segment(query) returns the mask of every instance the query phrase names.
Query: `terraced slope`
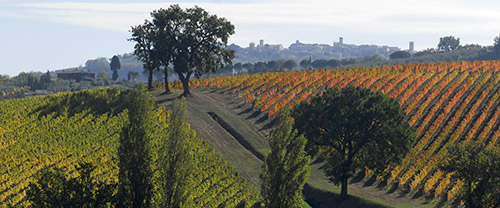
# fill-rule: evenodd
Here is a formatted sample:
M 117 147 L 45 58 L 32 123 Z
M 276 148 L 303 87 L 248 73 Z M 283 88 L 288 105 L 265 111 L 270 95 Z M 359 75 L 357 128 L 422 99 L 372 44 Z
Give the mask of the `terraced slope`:
M 382 177 L 376 178 L 389 186 L 396 186 L 408 190 L 413 194 L 450 200 L 454 197 L 462 185 L 461 181 L 451 180 L 449 175 L 444 174 L 436 168 L 437 164 L 447 156 L 448 147 L 452 146 L 461 141 L 468 141 L 477 140 L 489 145 L 498 145 L 500 134 L 500 122 L 498 109 L 500 102 L 500 61 L 480 61 L 476 62 L 439 63 L 403 65 L 298 71 L 264 73 L 225 77 L 218 77 L 194 80 L 190 83 L 193 88 L 210 88 L 223 89 L 253 105 L 254 110 L 273 116 L 277 112 L 285 108 L 290 108 L 302 101 L 307 101 L 311 96 L 322 93 L 328 88 L 335 87 L 340 88 L 350 85 L 366 87 L 374 91 L 379 91 L 393 98 L 397 99 L 407 114 L 407 121 L 418 129 L 418 141 L 411 151 L 407 154 L 401 164 L 387 169 Z M 368 169 L 365 176 L 370 177 L 371 173 Z M 179 83 L 174 83 L 172 87 L 176 87 Z
M 114 89 L 101 89 L 97 90 L 52 95 L 43 97 L 33 97 L 9 100 L 0 102 L 0 181 L 0 206 L 8 203 L 22 207 L 28 205 L 25 195 L 29 182 L 33 181 L 35 173 L 46 166 L 54 166 L 68 168 L 68 173 L 75 173 L 72 169 L 77 162 L 90 162 L 97 166 L 95 173 L 99 181 L 108 182 L 117 181 L 118 166 L 117 155 L 118 139 L 123 126 L 127 120 L 127 110 L 122 101 L 124 93 Z M 192 191 L 195 204 L 200 207 L 234 207 L 239 204 L 245 207 L 249 207 L 257 201 L 257 194 L 249 184 L 225 161 L 221 155 L 209 147 L 207 143 L 200 138 L 192 138 L 190 142 L 195 150 L 195 186 Z M 168 126 L 168 113 L 163 107 L 157 109 L 154 114 L 153 142 L 153 150 L 159 138 L 164 136 Z

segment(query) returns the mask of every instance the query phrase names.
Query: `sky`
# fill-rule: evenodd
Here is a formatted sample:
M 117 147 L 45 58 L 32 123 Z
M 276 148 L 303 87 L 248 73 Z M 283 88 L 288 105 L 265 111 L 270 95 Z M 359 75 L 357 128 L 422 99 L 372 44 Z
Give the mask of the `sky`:
M 181 0 L 175 1 L 161 0 L 110 0 L 104 1 L 64 0 L 0 0 L 0 74 L 14 76 L 23 71 L 43 71 L 83 66 L 86 60 L 132 52 L 134 44 L 126 40 L 131 37 L 130 27 L 143 23 L 145 19 L 150 19 L 149 12 L 161 8 L 167 8 L 172 4 L 178 4 L 185 9 L 197 5 L 218 16 L 227 18 L 235 27 L 235 33 L 228 41 L 246 48 L 250 42 L 258 43 L 261 38 L 268 44 L 281 44 L 286 47 L 298 40 L 304 43 L 320 43 L 332 45 L 341 36 L 346 44 L 370 44 L 394 46 L 407 50 L 409 41 L 414 41 L 416 50 L 436 47 L 440 37 L 452 35 L 460 38 L 461 44 L 493 45 L 493 38 L 500 34 L 500 1 L 488 0 L 386 0 L 382 1 L 366 0 L 225 0 Z

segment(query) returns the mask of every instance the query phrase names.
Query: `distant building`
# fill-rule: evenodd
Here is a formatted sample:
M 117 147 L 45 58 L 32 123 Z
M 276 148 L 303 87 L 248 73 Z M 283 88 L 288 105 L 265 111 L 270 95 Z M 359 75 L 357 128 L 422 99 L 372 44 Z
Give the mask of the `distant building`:
M 259 41 L 260 45 L 259 43 L 260 47 L 262 47 L 264 46 L 264 40 L 262 39 Z
M 409 43 L 409 48 L 408 52 L 411 54 L 413 54 L 414 50 L 414 43 L 415 42 L 411 41 Z
M 57 78 L 60 79 L 70 79 L 78 81 L 91 81 L 95 80 L 95 73 L 90 72 L 86 71 L 78 70 L 74 70 L 76 71 L 71 71 L 61 72 L 57 74 Z
M 343 43 L 343 37 L 339 37 L 339 45 L 342 45 Z

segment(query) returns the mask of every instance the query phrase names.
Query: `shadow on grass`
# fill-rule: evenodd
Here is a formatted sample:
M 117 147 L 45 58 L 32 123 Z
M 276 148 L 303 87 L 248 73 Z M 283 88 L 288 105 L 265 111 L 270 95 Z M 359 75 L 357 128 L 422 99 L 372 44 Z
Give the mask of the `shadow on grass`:
M 365 208 L 387 208 L 385 206 L 371 202 L 356 196 L 348 196 L 345 200 L 341 200 L 340 195 L 335 193 L 330 192 L 317 189 L 313 187 L 306 183 L 303 190 L 303 196 L 304 194 L 305 201 L 313 207 L 324 208 L 356 208 L 360 207 Z
M 261 112 L 256 111 L 255 110 L 252 114 L 246 117 L 247 120 L 250 119 L 256 118 L 260 113 Z M 251 110 L 247 112 L 249 112 L 252 110 L 250 109 Z
M 275 124 L 276 120 L 277 119 L 272 119 L 269 123 L 265 124 L 260 130 L 261 131 L 273 128 Z

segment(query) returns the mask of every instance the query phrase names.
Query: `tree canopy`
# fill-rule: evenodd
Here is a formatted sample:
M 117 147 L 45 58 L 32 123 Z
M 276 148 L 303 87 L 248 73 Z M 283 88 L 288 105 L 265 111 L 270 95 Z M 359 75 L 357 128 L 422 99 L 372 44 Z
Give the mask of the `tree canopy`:
M 314 96 L 309 103 L 305 101 L 294 108 L 292 116 L 295 120 L 294 127 L 308 138 L 309 153 L 321 152 L 320 156 L 326 160 L 325 172 L 331 182 L 342 185 L 341 196 L 344 200 L 347 195 L 347 181 L 356 171 L 366 167 L 378 174 L 390 164 L 394 164 L 400 161 L 405 154 L 411 147 L 415 139 L 415 130 L 404 121 L 405 114 L 400 108 L 399 103 L 395 100 L 386 96 L 379 92 L 373 92 L 367 89 L 352 86 L 348 86 L 340 90 L 331 87 L 322 94 Z
M 305 149 L 306 141 L 305 137 L 297 134 L 297 130 L 292 129 L 292 122 L 289 117 L 289 113 L 287 110 L 278 116 L 276 124 L 270 135 L 271 138 L 270 143 L 271 151 L 265 158 L 260 177 L 262 184 L 261 190 L 264 207 L 275 208 L 301 208 L 303 199 L 302 192 L 303 187 L 309 175 L 310 169 L 309 165 L 310 157 L 306 155 Z
M 438 51 L 441 52 L 448 52 L 453 51 L 459 48 L 460 44 L 460 38 L 456 38 L 453 36 L 448 36 L 444 37 L 441 37 L 438 46 Z
M 395 52 L 391 54 L 390 55 L 390 59 L 395 59 L 406 58 L 410 58 L 411 56 L 411 54 L 409 52 L 405 51 L 399 51 Z
M 152 89 L 153 72 L 160 66 L 159 60 L 157 58 L 157 51 L 153 45 L 155 36 L 152 23 L 146 19 L 143 25 L 133 26 L 131 30 L 132 34 L 132 38 L 129 39 L 129 41 L 135 41 L 136 43 L 134 47 L 134 54 L 143 64 L 144 69 L 148 72 L 148 89 Z
M 469 208 L 490 207 L 496 207 L 500 205 L 500 190 L 498 189 L 500 186 L 500 149 L 497 147 L 489 148 L 482 144 L 474 142 L 463 142 L 450 149 L 449 156 L 444 161 L 439 164 L 439 168 L 446 173 L 451 173 L 453 178 L 459 179 L 464 183 L 457 198 L 464 202 L 465 207 Z
M 189 81 L 192 75 L 199 76 L 203 73 L 216 71 L 224 67 L 225 64 L 231 64 L 231 59 L 234 58 L 234 51 L 228 48 L 227 44 L 229 36 L 234 34 L 234 27 L 228 20 L 210 14 L 202 8 L 195 6 L 184 10 L 178 5 L 172 5 L 167 9 L 160 9 L 152 12 L 153 21 L 147 21 L 142 25 L 137 26 L 132 28 L 133 36 L 132 40 L 137 41 L 135 54 L 144 62 L 151 62 L 148 67 L 154 69 L 161 66 L 165 75 L 166 91 L 169 91 L 168 86 L 168 65 L 172 64 L 176 73 L 183 84 L 184 92 L 183 96 L 190 94 L 189 85 Z M 146 30 L 144 33 L 140 30 Z M 144 52 L 148 53 L 146 56 Z
M 112 78 L 115 82 L 118 78 L 118 71 L 121 67 L 120 60 L 118 56 L 114 55 L 111 60 L 110 67 L 110 68 L 112 72 Z

